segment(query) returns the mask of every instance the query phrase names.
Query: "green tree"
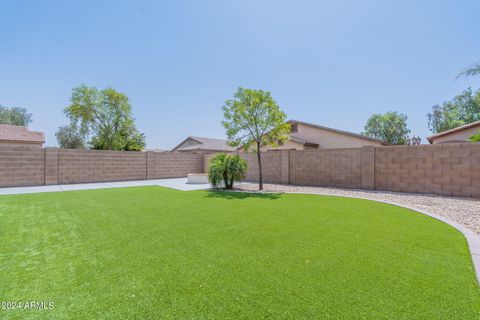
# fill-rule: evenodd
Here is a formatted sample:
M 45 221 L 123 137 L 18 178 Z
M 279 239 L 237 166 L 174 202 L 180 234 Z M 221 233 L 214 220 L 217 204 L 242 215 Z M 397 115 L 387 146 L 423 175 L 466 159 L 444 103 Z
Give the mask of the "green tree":
M 463 70 L 457 77 L 457 78 L 462 77 L 469 77 L 476 76 L 480 75 L 480 63 L 476 63 Z
M 5 124 L 21 126 L 28 126 L 32 121 L 32 116 L 30 112 L 29 114 L 25 108 L 15 107 L 8 107 L 0 105 L 0 124 Z
M 212 185 L 216 187 L 220 186 L 223 182 L 224 189 L 232 189 L 235 181 L 241 181 L 245 177 L 247 170 L 247 162 L 238 155 L 228 155 L 224 153 L 221 153 L 212 158 L 210 162 L 208 173 L 209 180 Z
M 94 149 L 107 150 L 118 150 L 141 151 L 145 146 L 145 136 L 137 130 L 134 118 L 129 100 L 127 96 L 111 88 L 100 90 L 94 87 L 88 87 L 83 85 L 72 89 L 71 104 L 65 110 L 66 115 L 70 119 L 72 127 L 79 128 L 79 133 L 83 136 L 90 137 L 89 145 Z
M 78 129 L 70 125 L 59 127 L 59 130 L 55 134 L 60 148 L 82 149 L 86 148 L 85 137 L 80 133 Z
M 445 101 L 442 105 L 434 105 L 431 112 L 427 116 L 429 129 L 434 133 L 438 133 L 480 120 L 480 90 L 475 92 L 474 92 L 469 88 L 449 101 Z
M 234 94 L 233 99 L 227 100 L 223 107 L 224 116 L 225 120 L 221 122 L 225 129 L 229 145 L 233 147 L 243 147 L 246 152 L 252 150 L 257 153 L 257 157 L 259 172 L 259 189 L 263 191 L 263 181 L 261 151 L 261 146 L 275 146 L 286 141 L 290 130 L 290 125 L 286 123 L 286 114 L 280 108 L 269 92 L 260 90 L 248 89 L 240 87 Z
M 391 144 L 400 145 L 406 143 L 408 138 L 410 131 L 407 126 L 407 116 L 403 114 L 396 112 L 388 112 L 384 114 L 374 114 L 367 120 L 367 124 L 365 125 L 363 134 L 367 136 L 383 140 Z

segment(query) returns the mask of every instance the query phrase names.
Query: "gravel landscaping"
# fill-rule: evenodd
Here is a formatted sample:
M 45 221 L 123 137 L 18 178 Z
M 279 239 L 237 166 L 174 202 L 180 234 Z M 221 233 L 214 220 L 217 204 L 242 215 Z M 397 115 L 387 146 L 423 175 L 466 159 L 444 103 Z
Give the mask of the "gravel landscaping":
M 373 200 L 385 201 L 414 208 L 441 216 L 456 222 L 477 233 L 480 233 L 480 200 L 476 199 L 450 197 L 431 195 L 377 191 L 316 187 L 273 184 L 264 184 L 264 192 L 271 192 L 300 193 L 309 193 L 326 195 L 367 198 Z M 254 183 L 243 183 L 236 186 L 238 191 L 253 191 L 258 190 L 258 184 Z

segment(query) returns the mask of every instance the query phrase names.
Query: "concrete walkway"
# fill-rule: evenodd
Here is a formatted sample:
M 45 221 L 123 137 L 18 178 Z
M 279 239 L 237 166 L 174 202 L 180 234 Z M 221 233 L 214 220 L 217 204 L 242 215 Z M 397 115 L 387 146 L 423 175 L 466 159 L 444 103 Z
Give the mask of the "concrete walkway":
M 21 187 L 0 188 L 0 195 L 26 194 L 29 193 L 54 192 L 82 190 L 129 187 L 140 186 L 160 186 L 174 189 L 184 191 L 210 189 L 212 185 L 208 184 L 187 184 L 187 178 L 177 178 L 173 179 L 144 180 L 134 181 L 110 182 L 93 183 L 77 184 L 61 185 L 43 186 Z

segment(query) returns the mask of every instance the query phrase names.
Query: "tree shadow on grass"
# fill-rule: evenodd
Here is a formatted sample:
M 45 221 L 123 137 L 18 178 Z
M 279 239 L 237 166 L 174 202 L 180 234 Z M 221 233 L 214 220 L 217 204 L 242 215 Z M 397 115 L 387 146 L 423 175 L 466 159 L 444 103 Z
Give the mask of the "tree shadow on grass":
M 282 195 L 281 193 L 267 193 L 245 192 L 229 191 L 221 190 L 208 190 L 206 197 L 213 198 L 220 198 L 229 200 L 248 199 L 253 199 L 251 198 L 260 199 L 273 200 L 280 199 Z

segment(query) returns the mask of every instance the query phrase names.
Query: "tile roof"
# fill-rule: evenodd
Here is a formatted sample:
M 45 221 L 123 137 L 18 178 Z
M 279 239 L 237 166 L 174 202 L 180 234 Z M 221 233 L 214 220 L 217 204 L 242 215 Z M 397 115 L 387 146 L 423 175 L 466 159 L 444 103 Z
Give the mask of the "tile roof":
M 181 142 L 178 146 L 173 149 L 175 151 L 189 151 L 202 150 L 223 151 L 235 151 L 236 149 L 227 145 L 227 141 L 222 139 L 209 138 L 193 136 L 189 136 L 188 138 Z M 184 142 L 188 140 L 189 138 L 198 142 L 198 144 L 184 147 L 181 146 Z
M 43 132 L 29 131 L 27 127 L 4 124 L 0 124 L 0 141 L 28 142 L 32 142 L 43 143 L 45 142 L 45 137 Z
M 304 145 L 317 146 L 318 148 L 319 144 L 311 141 L 308 141 L 304 139 L 297 137 L 293 136 L 295 135 L 290 135 L 290 140 Z

